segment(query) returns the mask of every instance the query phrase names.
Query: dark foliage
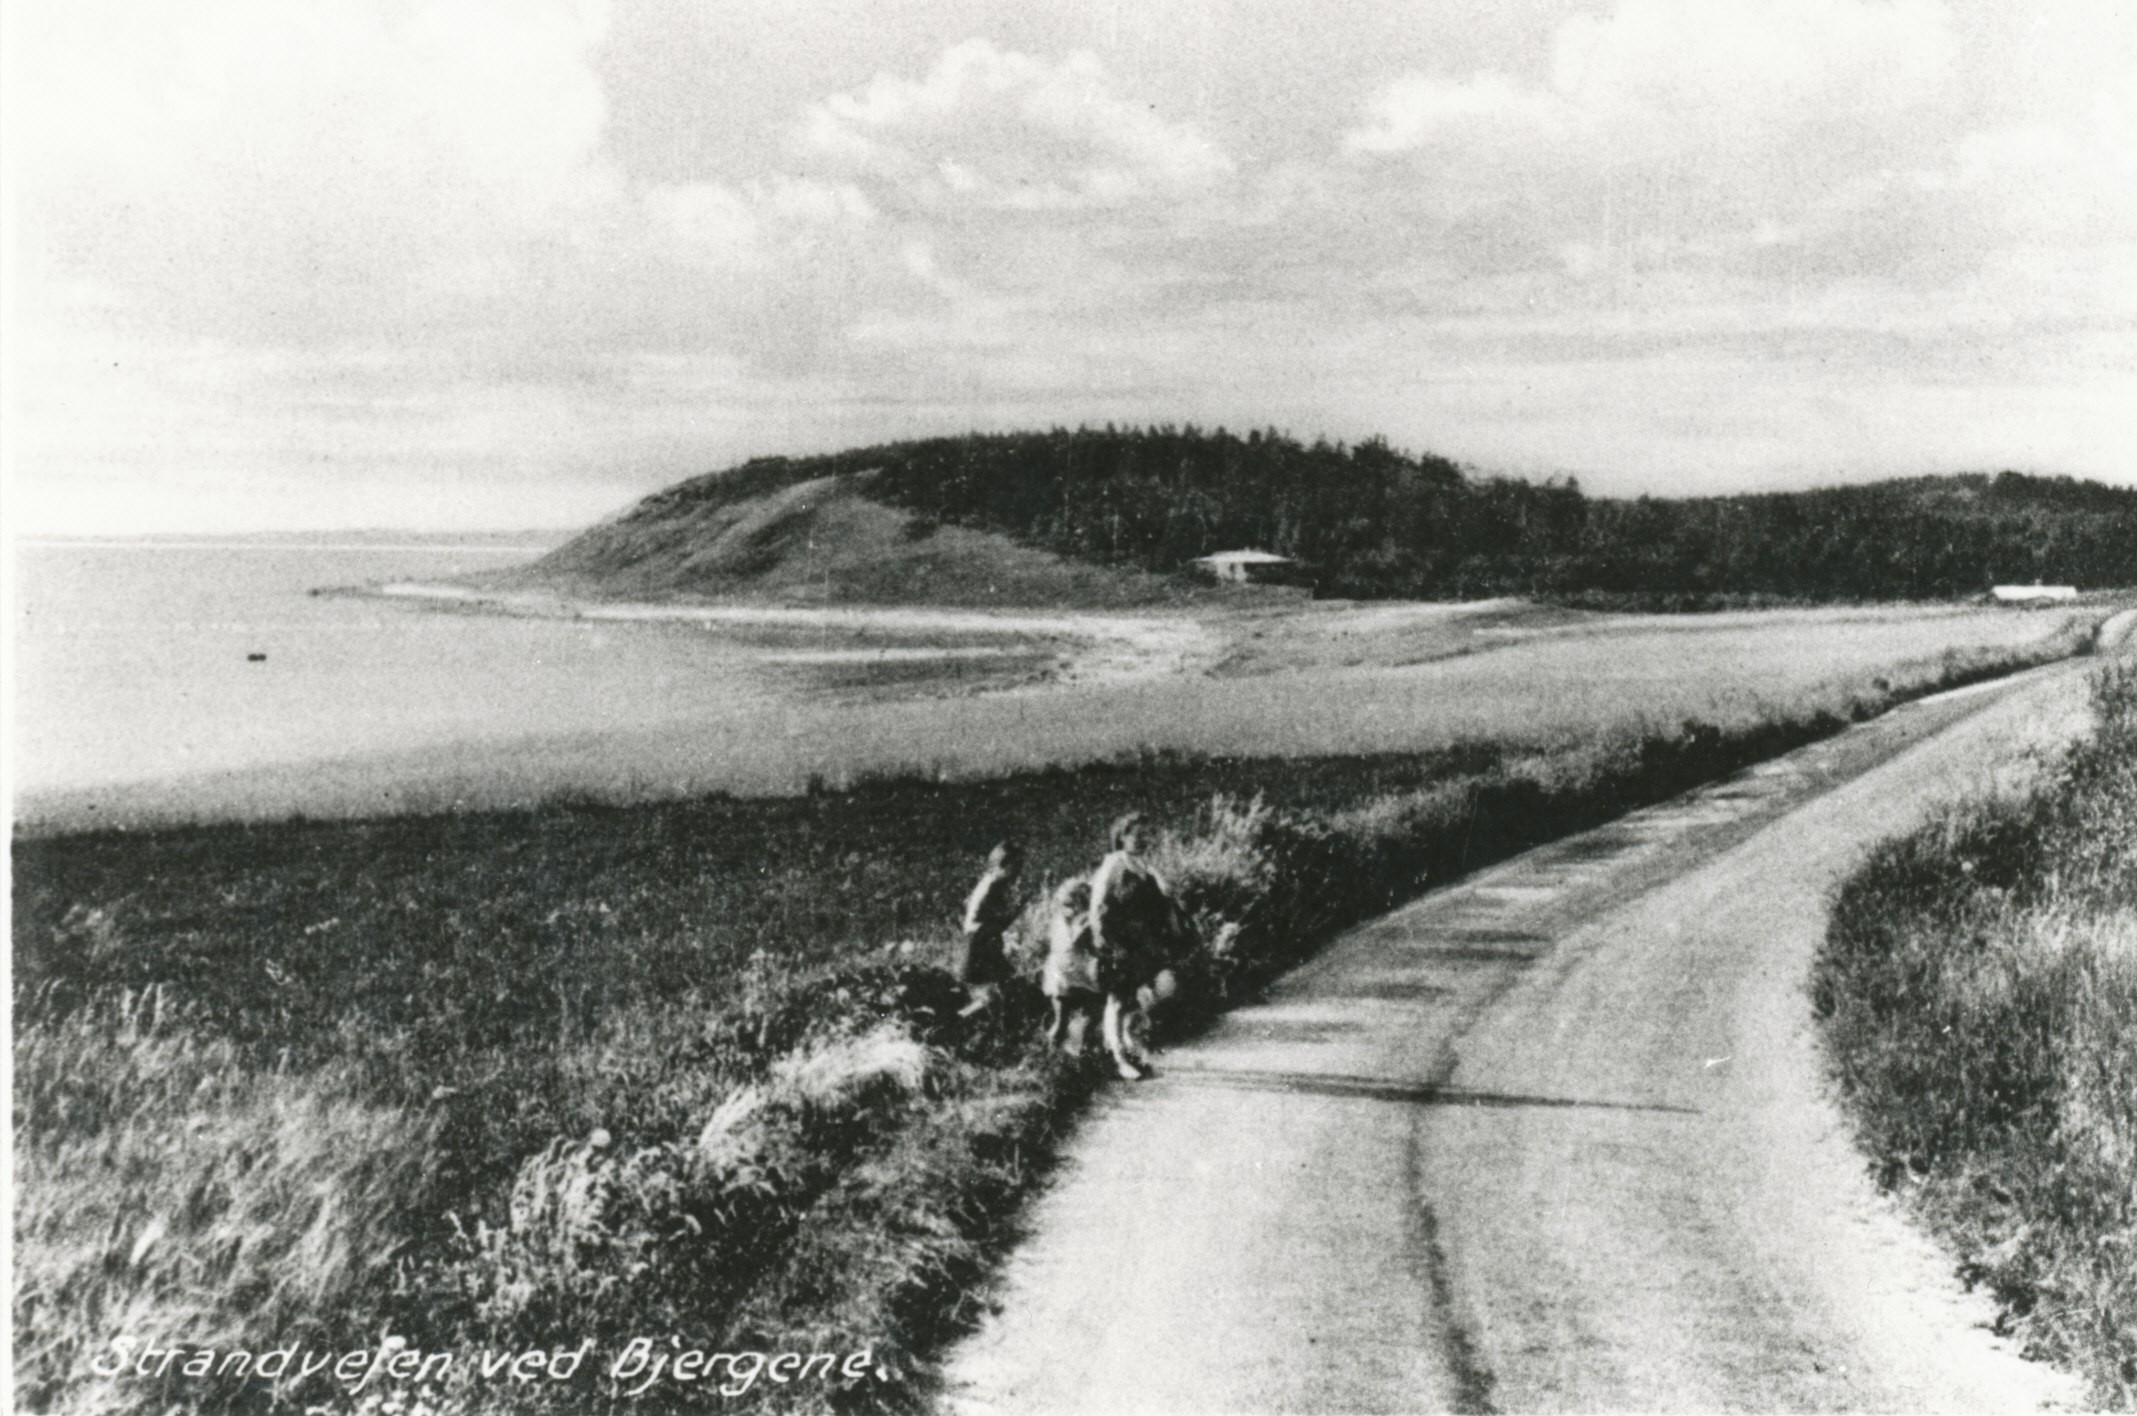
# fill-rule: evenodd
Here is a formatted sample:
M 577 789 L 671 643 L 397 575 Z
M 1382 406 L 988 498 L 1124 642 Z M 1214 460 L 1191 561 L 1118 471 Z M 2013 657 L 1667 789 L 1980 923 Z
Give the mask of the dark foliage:
M 1571 480 L 1539 483 L 1472 476 L 1445 458 L 1404 454 L 1377 439 L 1352 447 L 1255 431 L 1244 437 L 1191 427 L 981 435 L 913 441 L 803 458 L 765 458 L 675 485 L 626 512 L 621 524 L 657 522 L 827 475 L 870 474 L 870 495 L 918 516 L 917 527 L 965 524 L 1080 560 L 1171 573 L 1193 558 L 1227 548 L 1264 548 L 1308 563 L 1324 596 L 1438 598 L 1514 594 L 1630 600 L 1685 608 L 1733 601 L 1928 598 L 1980 593 L 1992 584 L 2046 580 L 2089 587 L 2137 584 L 2137 492 L 2064 477 L 1972 473 L 1803 492 L 1668 500 L 1590 498 Z

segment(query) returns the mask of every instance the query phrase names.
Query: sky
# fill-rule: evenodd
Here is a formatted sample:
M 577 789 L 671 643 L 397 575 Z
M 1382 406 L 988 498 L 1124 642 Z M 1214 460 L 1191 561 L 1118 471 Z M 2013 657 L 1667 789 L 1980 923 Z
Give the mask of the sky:
M 7 520 L 20 532 L 111 534 L 316 528 L 508 529 L 578 525 L 677 479 L 763 453 L 807 453 L 908 436 L 1105 422 L 1260 427 L 1447 455 L 1489 473 L 1576 476 L 1591 493 L 1689 495 L 2005 466 L 2137 485 L 2137 7 L 2098 0 L 1295 0 L 1046 0 L 10 0 L 5 10 Z

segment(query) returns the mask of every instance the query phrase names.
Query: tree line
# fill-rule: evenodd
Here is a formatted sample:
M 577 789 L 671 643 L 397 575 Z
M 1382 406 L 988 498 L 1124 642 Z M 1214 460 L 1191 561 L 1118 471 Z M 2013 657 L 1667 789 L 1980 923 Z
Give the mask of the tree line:
M 1444 457 L 1404 454 L 1378 438 L 1351 447 L 1268 432 L 1105 427 L 916 440 L 810 458 L 765 458 L 681 484 L 647 501 L 634 516 L 710 499 L 726 501 L 827 474 L 874 472 L 870 495 L 915 514 L 915 535 L 943 522 L 990 530 L 1070 557 L 1169 573 L 1214 550 L 1255 548 L 1305 561 L 1325 596 L 1438 598 L 1514 594 L 1570 598 L 1614 596 L 1691 604 L 1738 597 L 1807 600 L 1952 597 L 1982 592 L 1992 584 L 2043 580 L 2089 587 L 2137 584 L 2137 492 L 2064 477 L 1972 473 L 1797 492 L 1669 499 L 1588 497 L 1572 478 L 1539 482 L 1472 475 Z

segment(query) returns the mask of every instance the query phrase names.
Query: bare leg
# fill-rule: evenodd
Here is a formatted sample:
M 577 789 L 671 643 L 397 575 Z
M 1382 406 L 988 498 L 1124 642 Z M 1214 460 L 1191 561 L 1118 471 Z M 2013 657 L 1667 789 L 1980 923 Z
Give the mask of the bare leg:
M 1118 995 L 1109 993 L 1106 999 L 1103 1020 L 1103 1033 L 1107 1047 L 1115 1062 L 1117 1074 L 1127 1080 L 1141 1080 L 1147 1073 L 1142 1065 L 1128 1056 L 1122 1028 L 1123 1001 Z
M 1145 997 L 1147 990 L 1141 990 L 1132 1003 L 1124 999 L 1120 1025 L 1122 1049 L 1130 1061 L 1146 1079 L 1155 1072 L 1149 1060 L 1148 1045 L 1150 1017 Z
M 1081 1057 L 1091 1027 L 1097 1020 L 1102 1001 L 1100 994 L 1072 988 L 1049 999 L 1052 1012 L 1048 1034 L 1049 1042 L 1072 1057 Z

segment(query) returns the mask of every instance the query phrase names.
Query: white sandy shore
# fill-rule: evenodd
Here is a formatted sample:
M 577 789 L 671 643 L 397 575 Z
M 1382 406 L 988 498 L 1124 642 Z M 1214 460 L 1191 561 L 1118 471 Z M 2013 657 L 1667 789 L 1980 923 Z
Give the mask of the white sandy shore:
M 566 619 L 780 628 L 918 638 L 947 634 L 999 636 L 1061 642 L 1069 657 L 1060 678 L 1075 682 L 1109 682 L 1168 676 L 1205 669 L 1222 655 L 1224 636 L 1200 621 L 1183 616 L 1011 611 L 932 606 L 808 606 L 602 601 L 570 598 L 542 591 L 495 591 L 445 583 L 393 582 L 363 592 L 389 598 L 420 600 L 482 612 Z M 983 657 L 1000 649 L 930 644 L 863 650 L 814 650 L 766 657 L 810 661 Z

